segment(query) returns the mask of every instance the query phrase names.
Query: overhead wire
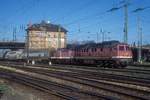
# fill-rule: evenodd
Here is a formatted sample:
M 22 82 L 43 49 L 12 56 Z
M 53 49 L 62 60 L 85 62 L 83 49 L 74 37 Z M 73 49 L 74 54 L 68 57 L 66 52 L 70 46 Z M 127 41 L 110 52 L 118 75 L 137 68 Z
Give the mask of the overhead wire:
M 22 4 L 21 8 L 20 6 L 18 10 L 17 8 L 17 10 L 14 14 L 10 16 L 6 19 L 7 18 L 3 18 L 5 22 L 5 23 L 9 23 L 9 25 L 0 24 L 1 28 L 3 26 L 7 26 L 8 30 L 7 28 L 7 31 L 11 30 L 9 31 L 13 30 L 15 26 L 17 28 L 17 32 L 20 32 L 25 30 L 25 26 L 27 26 L 22 24 L 17 26 L 18 25 L 13 25 L 12 19 L 13 21 L 14 17 L 15 19 L 18 14 L 21 15 L 25 14 L 25 13 L 30 10 L 27 9 L 31 8 L 30 9 L 34 7 L 38 2 L 40 0 L 33 0 L 35 1 L 32 0 L 28 2 L 19 1 L 23 3 L 19 3 Z M 10 33 L 12 32 L 8 32 Z
M 71 22 L 63 24 L 65 26 L 67 26 L 75 24 L 75 23 L 84 21 L 90 19 L 92 19 L 99 16 L 99 17 L 106 14 L 120 9 L 124 7 L 122 6 L 118 6 L 120 7 L 113 7 L 112 9 L 106 10 L 105 11 L 96 13 L 82 17 Z
M 66 15 L 59 18 L 53 20 L 53 22 L 58 22 L 58 21 L 63 19 L 69 17 L 69 18 L 76 13 L 78 13 L 84 10 L 85 9 L 86 9 L 91 6 L 91 5 L 95 3 L 95 2 L 92 1 L 94 0 L 90 0 L 90 1 L 85 3 L 78 7 L 77 7 L 73 12 L 71 8 L 69 12 L 66 13 L 68 14 L 64 14 Z
M 68 26 L 76 23 L 80 21 L 86 20 L 92 17 L 93 19 L 93 16 L 97 16 L 98 15 L 99 16 L 104 15 L 109 12 L 110 12 L 121 9 L 123 7 L 121 6 L 117 9 L 113 9 L 107 10 L 101 13 L 93 14 L 95 15 L 86 16 L 77 20 L 71 22 L 67 24 L 64 25 L 67 26 L 68 24 Z

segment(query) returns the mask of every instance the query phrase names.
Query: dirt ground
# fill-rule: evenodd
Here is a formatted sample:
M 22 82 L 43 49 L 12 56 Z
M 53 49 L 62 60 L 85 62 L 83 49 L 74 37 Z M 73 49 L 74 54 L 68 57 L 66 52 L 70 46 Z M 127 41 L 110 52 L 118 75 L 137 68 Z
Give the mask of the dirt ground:
M 61 100 L 59 99 L 53 95 L 46 93 L 43 92 L 32 88 L 30 87 L 15 83 L 16 82 L 13 82 L 3 79 L 0 78 L 0 84 L 5 84 L 7 87 L 8 88 L 7 91 L 6 90 L 0 99 L 1 100 Z

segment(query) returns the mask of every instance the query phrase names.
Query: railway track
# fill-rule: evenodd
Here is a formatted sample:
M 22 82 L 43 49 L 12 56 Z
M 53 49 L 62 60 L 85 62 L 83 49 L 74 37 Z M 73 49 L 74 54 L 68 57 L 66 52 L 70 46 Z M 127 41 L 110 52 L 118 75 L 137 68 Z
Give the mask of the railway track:
M 149 94 L 150 96 L 150 91 L 148 90 L 133 88 L 116 84 L 114 84 L 114 82 L 119 83 L 121 83 L 121 81 L 120 79 L 115 76 L 113 77 L 116 77 L 116 80 L 119 79 L 120 81 L 120 82 L 118 81 L 114 81 L 114 79 L 110 81 L 109 79 L 113 78 L 112 77 L 108 77 L 108 76 L 104 78 L 105 77 L 101 78 L 97 78 L 100 76 L 99 75 L 95 75 L 95 73 L 92 77 L 91 73 L 92 74 L 94 73 L 84 72 L 84 71 L 75 73 L 67 73 L 66 75 L 66 72 L 62 73 L 63 72 L 55 72 L 54 70 L 52 71 L 48 71 L 44 70 L 46 71 L 32 69 L 32 71 L 29 67 L 29 69 L 23 67 L 19 67 L 24 70 L 26 69 L 26 71 L 31 71 L 44 75 L 51 77 L 54 77 L 65 80 L 70 81 L 73 83 L 81 84 L 82 83 L 81 87 L 83 84 L 87 86 L 94 87 L 95 91 L 97 89 L 98 93 L 105 95 L 106 94 L 102 93 L 104 92 L 108 94 L 110 95 L 108 96 L 115 96 L 120 99 L 121 97 L 121 99 L 125 99 L 125 97 L 131 98 L 134 99 L 132 98 L 136 99 L 134 98 L 141 100 L 141 99 L 144 100 L 144 99 L 147 100 L 149 97 L 150 99 Z M 140 80 L 138 84 L 135 83 L 137 83 L 136 81 L 134 82 L 135 81 L 130 82 L 128 79 L 128 83 L 127 82 L 127 81 L 122 82 L 122 84 L 129 84 L 129 81 L 130 83 L 130 86 L 134 86 L 131 84 L 135 84 L 137 85 L 137 88 L 140 84 L 142 87 L 142 83 Z M 98 91 L 100 90 L 103 91 L 103 92 L 102 92 Z M 73 71 L 75 72 L 75 70 L 71 71 L 73 72 Z M 89 77 L 85 77 L 86 75 Z M 143 85 L 144 86 L 146 87 L 146 85 Z M 117 95 L 118 93 L 119 95 L 119 96 Z M 81 74 L 82 73 L 83 73 L 85 74 Z M 84 77 L 82 76 L 84 75 Z M 96 78 L 94 78 L 95 76 Z M 104 80 L 105 78 L 105 82 Z M 107 78 L 107 82 L 106 80 Z M 148 87 L 148 84 L 147 85 Z M 124 92 L 121 92 L 122 91 Z M 112 94 L 113 93 L 115 94 Z
M 86 70 L 98 71 L 101 70 L 113 71 L 117 72 L 115 71 L 120 72 L 127 72 L 131 73 L 144 74 L 150 74 L 150 69 L 146 69 L 142 68 L 144 69 L 140 68 L 142 69 L 134 68 L 127 68 L 129 67 L 122 69 L 108 68 L 101 68 L 94 66 L 96 67 L 92 66 L 94 67 L 85 66 L 81 66 L 69 65 L 54 65 L 50 66 L 46 65 L 31 65 L 33 66 L 37 67 L 35 66 L 48 68 L 50 67 L 61 68 L 61 67 L 65 68 L 63 67 L 68 68 L 76 68 Z
M 90 79 L 104 80 L 109 81 L 107 80 L 111 81 L 111 80 L 120 83 L 118 82 L 132 84 L 138 85 L 145 86 L 149 87 L 150 85 L 150 81 L 146 79 L 139 79 L 131 77 L 120 76 L 111 74 L 95 73 L 85 72 L 76 70 L 75 72 L 75 70 L 71 71 L 51 70 L 42 69 L 26 68 L 20 68 L 25 70 L 27 71 L 36 72 L 44 74 L 46 73 L 50 74 L 48 73 L 61 74 L 62 76 L 65 75 L 69 75 L 70 77 L 73 76 L 78 76 L 76 77 L 81 76 L 83 76 Z
M 76 70 L 80 70 L 92 72 L 99 72 L 100 73 L 105 72 L 109 74 L 115 74 L 122 75 L 133 76 L 137 76 L 138 74 L 138 77 L 143 78 L 145 78 L 150 79 L 150 72 L 148 71 L 141 70 L 127 69 L 118 69 L 104 68 L 97 68 L 95 69 L 91 68 L 93 69 L 87 68 L 86 69 L 84 68 L 77 67 L 77 68 L 73 66 L 71 67 L 59 66 L 55 66 L 52 68 L 65 69 L 63 68 L 70 70 L 68 69 L 74 70 L 72 69 Z M 124 73 L 126 74 L 123 74 Z
M 139 67 L 143 67 L 146 68 L 150 67 L 150 63 L 145 64 L 147 63 L 143 64 L 145 63 L 141 64 L 137 64 L 139 63 L 135 64 L 131 64 L 131 66 Z
M 128 66 L 127 69 L 135 70 L 139 70 L 146 71 L 150 72 L 150 67 L 141 67 L 143 66 L 139 67 L 133 66 Z
M 130 76 L 133 76 L 137 74 L 140 76 L 145 76 L 146 74 L 148 79 L 150 76 L 150 70 L 146 70 L 141 68 L 142 69 L 135 68 L 131 68 L 133 67 L 129 68 L 121 69 L 107 68 L 102 68 L 94 67 L 82 66 L 68 65 L 54 65 L 50 66 L 46 65 L 27 65 L 29 66 L 42 67 L 47 68 L 51 67 L 61 69 L 65 69 L 63 68 L 68 69 L 66 68 L 71 69 L 69 68 L 74 69 L 79 69 L 87 71 L 91 71 L 90 70 L 97 72 L 100 71 L 105 71 L 109 72 L 108 71 L 114 72 L 127 73 L 132 75 Z M 0 62 L 3 63 L 5 65 L 9 64 L 13 65 L 11 64 L 23 65 L 23 63 L 20 63 L 16 62 L 18 63 L 10 62 Z
M 2 72 L 0 72 L 1 77 L 6 78 L 10 80 L 15 81 L 15 82 L 23 84 L 37 89 L 51 94 L 57 96 L 62 99 L 67 100 L 83 100 L 87 99 L 88 100 L 92 100 L 93 97 L 94 99 L 95 100 L 117 100 L 116 98 L 112 97 L 106 96 L 99 94 L 94 93 L 86 91 L 78 90 L 80 89 L 69 86 L 63 85 L 56 83 L 45 80 L 40 79 L 26 75 L 26 76 L 22 74 L 6 71 L 5 70 Z
M 36 69 L 36 68 L 40 70 L 40 71 L 44 69 L 47 70 L 52 70 L 54 72 L 56 70 L 60 71 L 62 73 L 63 73 L 62 71 L 66 72 L 70 71 L 69 72 L 76 74 L 81 74 L 82 72 L 82 76 L 84 73 L 84 76 L 91 76 L 92 74 L 92 78 L 99 77 L 97 78 L 101 78 L 110 79 L 108 80 L 112 79 L 116 81 L 121 80 L 125 80 L 127 84 L 128 83 L 137 84 L 145 86 L 150 86 L 150 82 L 149 77 L 147 78 L 148 77 L 144 78 L 146 77 L 142 78 L 144 77 L 140 78 L 142 77 L 131 76 L 134 74 L 128 75 L 129 74 L 125 75 L 123 74 L 119 74 L 116 72 L 117 73 L 111 72 L 108 73 L 107 71 L 105 74 L 105 71 L 96 72 L 92 70 L 88 71 L 90 70 L 86 70 L 78 68 L 67 68 L 69 67 L 65 68 L 67 67 L 63 68 L 65 67 L 61 68 L 55 67 L 46 68 L 38 67 L 28 66 L 29 70 L 28 71 Z M 11 66 L 16 68 L 25 69 L 27 70 L 27 66 L 23 68 L 24 67 L 18 67 L 21 65 L 11 65 Z M 106 69 L 105 69 L 106 71 L 108 70 Z
M 133 100 L 136 99 L 136 100 L 139 99 L 140 100 L 140 99 L 143 99 L 144 100 L 144 98 L 143 97 L 137 96 L 136 95 L 131 95 L 131 94 L 123 94 L 123 93 L 117 91 L 115 91 L 115 93 L 110 93 L 113 94 L 113 95 L 116 94 L 116 95 L 119 95 L 120 98 L 121 99 L 123 100 L 124 97 L 124 100 L 125 100 L 125 98 L 130 98 L 130 99 L 132 98 Z M 101 89 L 101 92 L 103 90 L 103 92 L 106 92 L 107 94 L 110 94 L 109 92 L 110 92 L 110 88 L 109 91 L 106 92 L 107 89 L 109 88 L 104 88 L 104 87 L 103 88 L 102 87 L 100 88 Z M 29 84 L 29 82 L 26 82 L 26 79 L 23 77 L 22 78 L 19 78 L 19 80 L 22 80 L 22 82 L 26 82 L 27 84 Z M 113 99 L 112 98 L 111 99 L 108 97 L 108 95 L 107 96 L 105 96 L 105 98 L 106 100 L 113 100 L 114 98 Z M 92 95 L 94 95 L 94 96 L 97 95 L 97 93 L 93 93 Z M 33 82 L 32 82 L 33 86 L 37 86 L 37 84 L 33 84 Z M 46 85 L 41 83 L 40 84 L 42 84 L 42 87 L 44 85 L 45 86 Z M 17 80 L 18 80 L 18 76 L 17 76 Z M 71 100 L 75 100 L 75 99 L 71 99 Z M 87 85 L 87 84 L 84 84 L 84 85 Z M 114 92 L 114 91 L 111 91 L 111 92 Z M 117 94 L 116 94 L 116 92 L 118 92 Z M 97 100 L 94 98 L 94 100 Z M 84 98 L 83 100 L 86 99 Z M 91 100 L 90 98 L 89 100 Z M 16 80 L 16 77 L 15 77 Z M 101 98 L 98 98 L 101 99 Z M 13 80 L 15 80 L 13 79 Z M 38 83 L 39 84 L 39 82 Z M 39 87 L 39 85 L 38 86 Z M 91 94 L 89 93 L 91 95 Z M 104 96 L 103 97 L 104 98 Z M 14 77 L 13 78 L 14 78 Z M 20 82 L 20 81 L 19 81 Z M 31 82 L 30 82 L 31 83 Z M 82 83 L 83 84 L 83 83 Z M 89 84 L 88 84 L 89 85 Z M 97 87 L 96 88 L 97 88 Z M 104 91 L 105 90 L 105 91 Z M 98 94 L 99 95 L 99 94 Z M 121 97 L 120 96 L 121 96 Z M 89 98 L 89 97 L 88 97 Z M 107 97 L 107 98 L 106 98 Z M 79 99 L 79 98 L 78 98 Z M 82 99 L 81 99 L 82 100 Z M 146 100 L 146 99 L 145 100 Z
M 130 69 L 119 69 L 105 68 L 93 68 L 89 67 L 91 68 L 87 67 L 87 69 L 85 65 L 85 67 L 81 66 L 83 67 L 77 66 L 75 66 L 71 65 L 73 66 L 67 65 L 57 65 L 49 66 L 43 65 L 45 66 L 41 65 L 28 65 L 31 66 L 45 68 L 51 68 L 63 70 L 65 69 L 66 70 L 73 70 L 71 71 L 76 70 L 78 70 L 86 72 L 100 73 L 104 73 L 111 74 L 120 75 L 128 77 L 138 78 L 145 79 L 149 79 L 150 81 L 150 72 L 146 70 L 141 70 L 139 69 L 140 70 L 136 69 L 138 70 Z
M 108 69 L 100 68 L 99 70 L 95 70 L 94 68 L 94 70 L 90 69 L 87 68 L 87 69 L 79 67 L 80 66 L 75 67 L 77 66 L 68 67 L 70 66 L 65 67 L 67 66 L 55 66 L 51 67 L 53 66 L 50 67 L 41 65 L 36 65 L 38 66 L 37 68 L 43 69 L 43 67 L 47 69 L 45 70 L 49 70 L 49 68 L 55 70 L 67 70 L 73 72 L 77 72 L 77 71 L 81 73 L 86 73 L 88 76 L 91 72 L 92 75 L 94 73 L 95 76 L 102 76 L 100 77 L 104 76 L 102 77 L 106 76 L 111 77 L 113 79 L 114 77 L 118 77 L 116 79 L 132 80 L 137 82 L 140 81 L 140 83 L 143 79 L 143 83 L 145 83 L 149 84 L 149 82 L 150 74 L 146 72 L 144 74 L 143 71 L 138 72 L 136 71 L 134 72 L 133 70 L 129 70 L 129 73 L 127 69 L 126 70 L 122 69 L 124 70 L 118 69 Z M 10 65 L 13 67 L 22 66 L 23 65 L 16 65 L 16 64 L 13 66 L 13 64 Z M 33 66 L 29 66 L 29 68 L 32 67 L 30 68 L 34 68 Z M 137 76 L 138 73 L 138 78 Z M 123 74 L 124 73 L 126 74 Z
M 149 98 L 150 98 L 149 93 L 150 95 L 150 89 L 149 87 L 146 91 L 145 89 L 141 90 L 136 88 L 131 87 L 130 88 L 128 84 L 128 86 L 117 84 L 111 81 L 111 82 L 107 80 L 107 82 L 105 79 L 105 81 L 101 79 L 102 80 L 86 77 L 84 77 L 80 75 L 76 74 L 68 74 L 62 73 L 64 74 L 56 72 L 54 73 L 42 71 L 43 72 L 39 71 L 35 71 L 34 69 L 34 73 L 35 72 L 49 76 L 54 77 L 60 78 L 64 77 L 63 78 L 68 80 L 71 81 L 73 80 L 74 82 L 75 80 L 81 82 L 85 84 L 92 85 L 92 87 L 101 88 L 109 89 L 109 91 L 116 92 L 118 92 L 119 95 L 123 94 L 124 95 L 134 96 L 138 98 L 143 97 L 140 99 Z M 121 91 L 123 92 L 120 92 Z
M 45 70 L 48 70 L 50 68 L 54 70 L 67 70 L 72 72 L 76 72 L 77 71 L 81 73 L 87 73 L 85 74 L 89 75 L 89 73 L 93 74 L 93 72 L 96 77 L 97 75 L 102 77 L 103 75 L 103 77 L 106 76 L 111 77 L 113 79 L 114 77 L 118 77 L 116 79 L 132 80 L 137 82 L 139 81 L 140 83 L 143 79 L 143 83 L 147 83 L 148 86 L 149 82 L 150 74 L 146 72 L 144 74 L 143 71 L 138 72 L 136 71 L 134 72 L 133 70 L 129 70 L 129 72 L 126 68 L 126 70 L 122 69 L 123 70 L 119 69 L 109 69 L 99 68 L 99 70 L 97 69 L 98 70 L 93 69 L 95 70 L 91 69 L 87 68 L 87 69 L 79 67 L 80 66 L 75 66 L 69 67 L 68 65 L 66 66 L 62 65 L 64 66 L 48 66 L 38 65 L 34 68 L 38 67 L 36 68 L 40 68 L 43 69 L 43 67 L 47 69 Z M 13 67 L 22 66 L 23 65 L 16 65 L 16 64 L 13 66 L 13 64 L 10 65 Z M 30 65 L 28 66 L 33 68 L 33 66 Z M 8 64 L 3 64 L 6 65 Z
M 29 69 L 28 71 L 36 69 L 39 69 L 40 71 L 42 70 L 46 70 L 44 71 L 48 70 L 52 70 L 54 72 L 56 70 L 61 71 L 61 73 L 63 73 L 62 71 L 66 71 L 64 72 L 68 71 L 75 74 L 85 74 L 84 76 L 88 75 L 88 76 L 92 75 L 95 76 L 91 78 L 100 77 L 98 78 L 102 77 L 105 78 L 109 77 L 109 79 L 114 79 L 119 80 L 117 79 L 122 79 L 128 81 L 126 80 L 135 81 L 134 83 L 133 81 L 134 85 L 136 81 L 137 84 L 138 82 L 145 83 L 144 85 L 145 87 L 145 85 L 150 86 L 149 83 L 150 85 L 150 83 L 149 79 L 145 78 L 141 78 L 133 76 L 130 76 L 126 75 L 128 76 L 124 75 L 126 76 L 122 75 L 117 75 L 114 73 L 101 73 L 96 71 L 96 72 L 92 70 L 89 71 L 89 68 L 88 70 L 77 68 L 72 67 L 74 68 L 63 67 L 62 69 L 62 66 L 45 68 L 45 66 L 43 69 L 43 66 L 37 67 L 30 66 L 26 67 L 23 68 L 23 67 L 20 68 L 19 66 L 21 65 L 10 65 L 13 67 L 23 69 L 27 69 L 25 70 Z M 107 70 L 107 69 L 103 69 L 103 70 Z M 109 69 L 108 70 L 111 71 L 111 69 Z M 116 71 L 117 71 L 119 70 L 115 70 Z M 114 69 L 112 69 L 113 70 L 114 71 Z
M 123 69 L 108 68 L 102 68 L 95 66 L 90 66 L 92 67 L 86 66 L 82 66 L 68 65 L 57 65 L 59 64 L 50 66 L 48 65 L 34 65 L 28 64 L 29 66 L 42 67 L 47 68 L 52 67 L 61 68 L 61 67 L 65 68 L 63 67 L 68 68 L 76 68 L 80 69 L 78 68 L 86 70 L 91 70 L 95 71 L 102 70 L 115 71 L 126 72 L 137 73 L 141 74 L 139 73 L 146 74 L 150 74 L 150 69 L 145 69 L 140 67 L 140 68 L 132 66 L 131 68 L 131 66 Z M 1 65 L 3 62 L 4 65 L 9 64 L 7 65 L 12 64 L 22 65 L 25 63 L 21 62 L 14 62 L 0 61 Z

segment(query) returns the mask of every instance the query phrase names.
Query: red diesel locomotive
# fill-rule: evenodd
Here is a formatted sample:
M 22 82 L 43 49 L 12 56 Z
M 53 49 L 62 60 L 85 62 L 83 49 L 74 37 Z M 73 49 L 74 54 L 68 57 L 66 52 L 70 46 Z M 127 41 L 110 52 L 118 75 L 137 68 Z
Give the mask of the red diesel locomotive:
M 130 45 L 124 44 L 126 43 L 121 43 L 117 41 L 107 41 L 109 42 L 97 43 L 99 44 L 93 43 L 81 45 L 73 45 L 67 48 L 62 49 L 58 49 L 54 54 L 54 56 L 50 58 L 51 63 L 60 64 L 68 64 L 85 65 L 95 65 L 103 67 L 114 67 L 116 68 L 121 67 L 125 67 L 128 63 L 132 62 L 132 52 L 129 46 Z

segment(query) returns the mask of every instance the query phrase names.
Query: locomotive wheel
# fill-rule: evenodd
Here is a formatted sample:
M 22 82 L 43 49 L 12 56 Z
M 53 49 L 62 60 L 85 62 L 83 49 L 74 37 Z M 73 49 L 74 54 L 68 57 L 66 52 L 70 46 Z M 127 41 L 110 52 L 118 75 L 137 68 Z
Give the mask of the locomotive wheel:
M 120 68 L 120 63 L 116 61 L 113 61 L 113 68 Z
M 116 67 L 115 66 L 113 61 L 110 61 L 110 67 L 112 68 Z
M 128 65 L 126 63 L 121 63 L 121 68 L 124 68 Z
M 105 68 L 109 67 L 108 66 L 108 65 L 107 61 L 104 61 L 103 66 Z

